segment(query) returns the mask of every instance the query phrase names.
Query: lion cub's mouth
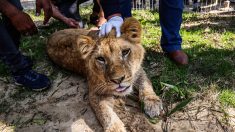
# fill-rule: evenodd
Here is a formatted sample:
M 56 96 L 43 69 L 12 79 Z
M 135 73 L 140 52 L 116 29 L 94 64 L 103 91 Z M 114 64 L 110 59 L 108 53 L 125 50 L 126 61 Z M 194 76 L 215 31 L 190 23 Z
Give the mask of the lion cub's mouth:
M 117 93 L 118 92 L 124 92 L 131 86 L 120 86 L 120 84 L 118 88 L 116 88 Z

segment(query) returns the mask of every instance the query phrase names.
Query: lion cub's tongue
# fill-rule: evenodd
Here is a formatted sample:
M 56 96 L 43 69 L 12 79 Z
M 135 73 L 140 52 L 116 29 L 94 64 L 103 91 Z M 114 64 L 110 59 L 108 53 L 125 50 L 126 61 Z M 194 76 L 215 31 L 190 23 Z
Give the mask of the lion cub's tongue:
M 120 92 L 124 91 L 127 87 L 120 86 L 115 90 L 119 92 Z

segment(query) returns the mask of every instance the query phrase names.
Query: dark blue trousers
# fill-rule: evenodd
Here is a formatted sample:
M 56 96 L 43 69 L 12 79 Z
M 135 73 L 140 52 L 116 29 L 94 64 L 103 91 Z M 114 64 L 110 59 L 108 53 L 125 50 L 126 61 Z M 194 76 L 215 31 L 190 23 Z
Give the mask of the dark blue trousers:
M 81 20 L 81 17 L 79 13 L 79 7 L 77 3 L 79 1 L 75 0 L 57 0 L 59 1 L 55 1 L 57 2 L 55 3 L 59 10 L 63 15 L 67 17 L 72 18 L 79 21 Z
M 65 16 L 71 18 L 72 18 L 78 21 L 81 21 L 81 17 L 79 11 L 79 5 L 89 0 L 57 0 L 55 4 L 57 5 L 55 6 L 58 6 L 59 11 Z
M 160 22 L 162 34 L 161 39 L 161 46 L 164 52 L 170 52 L 178 50 L 181 50 L 181 47 L 182 39 L 179 33 L 181 24 L 182 22 L 183 4 L 183 0 L 160 0 L 159 3 L 159 8 Z M 130 0 L 119 0 L 121 4 L 121 10 L 122 16 L 128 17 L 132 16 L 130 14 Z
M 14 26 L 13 26 L 8 18 L 2 14 L 2 16 L 0 20 L 0 60 L 7 65 L 13 74 L 19 71 L 20 70 L 24 69 L 27 67 L 31 66 L 26 58 L 23 56 L 22 55 L 19 50 L 20 40 L 20 32 L 18 32 Z M 20 10 L 22 10 L 23 9 L 21 5 L 20 0 L 7 0 Z
M 120 7 L 121 13 L 123 18 L 131 17 L 132 16 L 131 12 L 132 4 L 131 5 L 132 0 L 120 0 L 121 6 Z
M 181 50 L 181 47 L 182 39 L 179 33 L 181 24 L 182 22 L 183 3 L 183 0 L 160 0 L 159 6 L 160 6 L 159 12 L 160 14 L 160 23 L 162 32 L 161 41 L 161 46 L 163 50 L 163 51 L 168 52 L 176 51 L 177 50 Z

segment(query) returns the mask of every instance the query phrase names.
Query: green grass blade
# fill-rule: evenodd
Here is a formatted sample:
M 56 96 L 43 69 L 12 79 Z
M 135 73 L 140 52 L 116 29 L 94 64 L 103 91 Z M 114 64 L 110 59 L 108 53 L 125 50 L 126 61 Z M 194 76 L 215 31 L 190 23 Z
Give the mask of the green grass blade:
M 177 111 L 178 111 L 182 110 L 185 106 L 193 100 L 193 96 L 192 98 L 189 98 L 183 101 L 178 104 L 168 113 L 167 114 L 168 117 Z

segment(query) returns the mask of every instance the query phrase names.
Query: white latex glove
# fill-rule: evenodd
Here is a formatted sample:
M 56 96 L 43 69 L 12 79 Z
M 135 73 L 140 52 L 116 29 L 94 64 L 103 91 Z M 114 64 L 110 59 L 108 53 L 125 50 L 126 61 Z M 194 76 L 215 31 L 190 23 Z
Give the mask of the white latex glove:
M 123 20 L 122 17 L 118 16 L 113 16 L 115 17 L 110 18 L 107 22 L 103 24 L 100 28 L 99 36 L 103 36 L 108 35 L 108 33 L 112 30 L 113 26 L 116 30 L 116 37 L 120 37 L 121 35 L 120 29 L 122 24 L 123 24 Z

